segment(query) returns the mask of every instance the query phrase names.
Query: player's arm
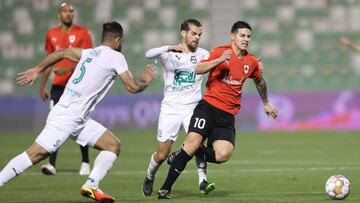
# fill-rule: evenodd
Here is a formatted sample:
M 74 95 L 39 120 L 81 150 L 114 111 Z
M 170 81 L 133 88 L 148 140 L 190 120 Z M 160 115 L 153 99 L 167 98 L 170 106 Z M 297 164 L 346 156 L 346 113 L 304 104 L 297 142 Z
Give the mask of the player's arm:
M 151 49 L 146 52 L 145 55 L 146 58 L 151 59 L 156 58 L 165 53 L 170 51 L 175 52 L 183 52 L 184 50 L 182 46 L 180 45 L 174 45 L 170 46 L 165 46 L 154 48 Z
M 153 78 L 154 72 L 155 70 L 153 65 L 147 65 L 142 75 L 142 77 L 141 79 L 137 79 L 133 77 L 131 72 L 128 70 L 121 73 L 119 75 L 128 92 L 136 94 L 134 93 L 137 93 L 143 91 L 148 85 Z
M 17 82 L 20 85 L 24 85 L 28 84 L 33 85 L 35 81 L 39 74 L 45 70 L 45 69 L 50 67 L 59 61 L 63 59 L 68 59 L 73 61 L 78 62 L 81 56 L 82 50 L 83 49 L 77 48 L 67 48 L 69 49 L 65 49 L 59 50 L 48 55 L 37 65 L 36 66 L 25 71 L 20 73 L 18 73 Z
M 46 84 L 48 79 L 51 72 L 51 69 L 46 69 L 43 73 L 42 75 L 39 89 L 41 98 L 44 100 L 42 101 L 48 101 L 50 97 L 49 96 L 48 92 L 46 90 Z
M 271 104 L 268 98 L 268 95 L 266 82 L 262 75 L 261 77 L 256 78 L 253 80 L 255 84 L 257 90 L 260 96 L 263 103 L 265 113 L 269 116 L 270 116 L 274 119 L 276 118 L 278 114 L 278 110 Z
M 208 72 L 218 65 L 218 64 L 222 63 L 222 62 L 230 59 L 232 54 L 232 52 L 229 48 L 229 50 L 225 50 L 221 55 L 220 57 L 213 60 L 204 62 L 200 62 L 195 69 L 196 74 L 204 74 Z
M 343 38 L 340 39 L 340 42 L 344 45 L 358 52 L 360 52 L 360 45 L 358 45 L 352 42 L 348 39 L 343 37 Z

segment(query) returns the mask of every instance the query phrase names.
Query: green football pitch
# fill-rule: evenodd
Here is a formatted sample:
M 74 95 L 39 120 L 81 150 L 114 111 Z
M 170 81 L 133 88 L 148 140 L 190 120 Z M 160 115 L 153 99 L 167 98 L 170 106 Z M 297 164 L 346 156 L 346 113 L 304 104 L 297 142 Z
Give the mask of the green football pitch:
M 219 165 L 209 163 L 208 170 L 208 181 L 216 183 L 216 189 L 207 196 L 203 197 L 199 194 L 197 175 L 194 160 L 190 161 L 186 169 L 174 185 L 172 193 L 174 199 L 169 202 L 184 202 L 188 203 L 203 202 L 267 202 L 302 202 L 306 203 L 333 202 L 325 195 L 324 186 L 327 178 L 335 174 L 341 174 L 347 177 L 351 183 L 351 194 L 342 202 L 360 202 L 360 132 L 284 132 L 272 133 L 250 132 L 238 132 L 235 151 L 230 161 Z M 60 202 L 83 203 L 92 201 L 81 196 L 79 190 L 86 178 L 77 174 L 80 164 L 80 148 L 70 139 L 59 151 L 57 165 L 58 172 L 56 176 L 45 176 L 40 173 L 40 166 L 44 161 L 28 170 L 0 190 L 0 202 L 47 202 L 51 203 Z M 116 196 L 116 202 L 158 202 L 155 192 L 159 189 L 167 174 L 168 166 L 165 162 L 158 172 L 155 182 L 153 196 L 144 198 L 141 191 L 143 181 L 149 158 L 155 147 L 155 132 L 139 132 L 135 133 L 116 131 L 117 136 L 121 139 L 122 147 L 121 155 L 106 178 L 101 183 L 101 189 L 107 193 Z M 20 134 L 0 133 L 0 169 L 13 157 L 20 153 L 32 143 L 36 136 L 36 132 L 27 134 Z M 173 148 L 178 148 L 185 135 L 181 135 Z M 91 149 L 91 163 L 97 154 L 97 150 Z

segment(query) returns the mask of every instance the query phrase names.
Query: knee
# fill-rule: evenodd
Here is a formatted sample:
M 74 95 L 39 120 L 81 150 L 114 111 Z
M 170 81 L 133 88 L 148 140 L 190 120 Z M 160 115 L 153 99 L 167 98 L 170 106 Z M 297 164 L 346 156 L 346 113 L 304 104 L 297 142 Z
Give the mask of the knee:
M 111 143 L 109 147 L 108 146 L 108 151 L 110 151 L 114 153 L 118 156 L 120 155 L 121 149 L 121 145 L 120 141 L 117 140 L 117 141 Z
M 41 161 L 47 157 L 48 157 L 49 153 L 46 151 L 29 151 L 29 150 L 26 152 L 29 158 L 33 164 L 34 165 Z
M 157 157 L 160 163 L 161 162 L 162 163 L 167 157 L 169 153 L 167 152 L 157 152 Z
M 231 156 L 231 152 L 230 152 L 226 150 L 219 150 L 215 152 L 215 155 L 217 163 L 223 163 L 229 160 Z

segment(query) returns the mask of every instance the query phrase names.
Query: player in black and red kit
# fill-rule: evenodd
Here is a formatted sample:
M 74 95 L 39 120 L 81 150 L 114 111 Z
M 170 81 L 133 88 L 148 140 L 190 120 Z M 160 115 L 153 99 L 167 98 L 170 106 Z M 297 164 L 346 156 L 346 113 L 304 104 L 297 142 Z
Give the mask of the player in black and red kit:
M 269 102 L 268 97 L 266 83 L 262 75 L 261 66 L 258 61 L 257 57 L 251 54 L 247 51 L 251 36 L 251 28 L 249 24 L 243 21 L 236 21 L 232 27 L 231 32 L 231 43 L 227 45 L 217 47 L 212 50 L 208 59 L 201 62 L 197 65 L 196 72 L 201 73 L 211 71 L 206 84 L 207 89 L 202 99 L 195 109 L 189 125 L 189 132 L 180 150 L 169 156 L 169 162 L 171 163 L 166 180 L 158 193 L 158 199 L 170 199 L 172 186 L 180 174 L 185 168 L 188 161 L 195 155 L 204 159 L 205 161 L 215 163 L 222 163 L 230 159 L 232 155 L 235 143 L 235 115 L 240 111 L 241 103 L 242 88 L 246 79 L 251 78 L 255 84 L 263 103 L 265 113 L 274 119 L 277 117 L 278 113 L 276 108 Z M 206 148 L 201 145 L 206 138 L 208 141 Z

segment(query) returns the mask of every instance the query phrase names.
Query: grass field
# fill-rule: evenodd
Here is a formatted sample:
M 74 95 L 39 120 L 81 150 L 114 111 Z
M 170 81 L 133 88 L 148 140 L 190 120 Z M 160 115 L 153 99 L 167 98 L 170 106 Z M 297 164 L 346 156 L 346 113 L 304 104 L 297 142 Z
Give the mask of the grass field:
M 334 174 L 343 174 L 351 181 L 351 194 L 342 202 L 360 202 L 360 133 L 338 132 L 264 133 L 253 133 L 238 133 L 236 147 L 233 157 L 226 163 L 219 165 L 210 164 L 208 178 L 217 185 L 217 189 L 205 197 L 201 197 L 198 188 L 194 160 L 190 161 L 187 168 L 174 185 L 172 193 L 174 203 L 217 202 L 227 203 L 234 202 L 307 202 L 332 202 L 324 193 L 324 185 L 327 178 Z M 85 199 L 79 194 L 79 188 L 84 182 L 86 178 L 78 175 L 80 156 L 79 148 L 70 140 L 59 151 L 57 166 L 58 174 L 51 177 L 40 174 L 40 166 L 43 162 L 31 168 L 4 187 L 0 189 L 0 202 L 68 202 L 77 203 L 92 202 L 91 200 Z M 135 133 L 126 133 L 116 132 L 122 143 L 122 154 L 108 175 L 101 184 L 102 190 L 115 196 L 118 202 L 159 202 L 154 194 L 149 198 L 142 197 L 141 188 L 149 158 L 155 147 L 155 137 L 153 132 Z M 35 133 L 29 134 L 0 134 L 0 165 L 1 169 L 14 156 L 30 145 L 35 138 Z M 168 165 L 164 164 L 160 169 L 157 175 L 154 190 L 157 191 L 163 182 L 167 173 Z M 98 154 L 95 150 L 91 150 L 91 161 Z M 176 142 L 176 149 L 180 143 Z M 181 136 L 179 142 L 185 137 Z

